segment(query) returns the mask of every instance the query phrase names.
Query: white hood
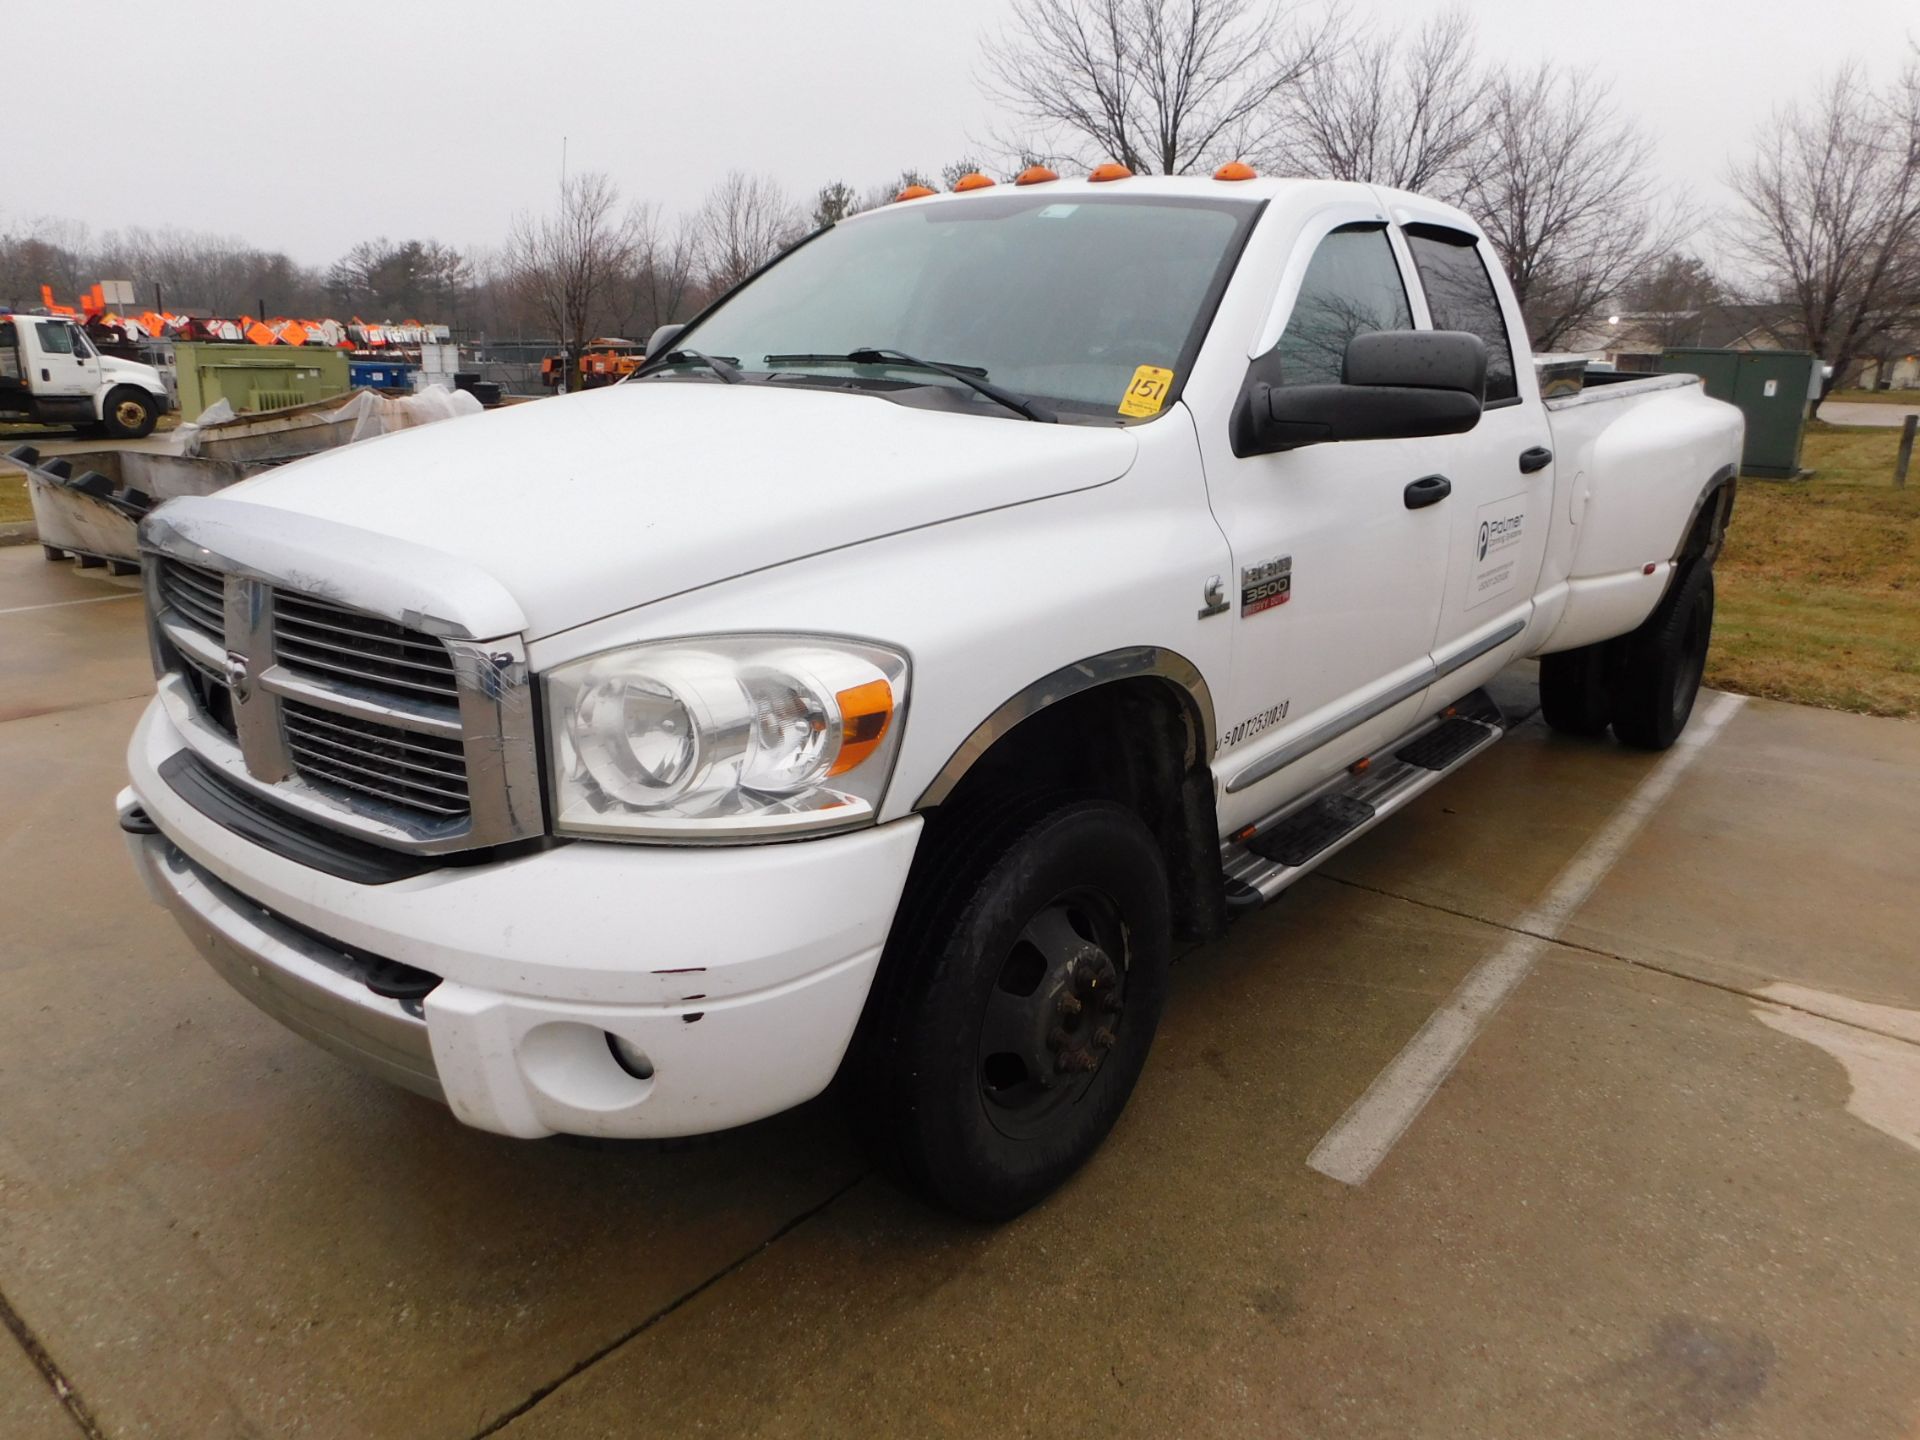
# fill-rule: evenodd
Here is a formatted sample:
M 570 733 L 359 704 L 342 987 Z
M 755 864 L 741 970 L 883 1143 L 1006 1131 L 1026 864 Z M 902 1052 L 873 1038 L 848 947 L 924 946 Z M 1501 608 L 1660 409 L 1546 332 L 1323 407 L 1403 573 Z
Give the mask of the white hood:
M 116 383 L 128 383 L 137 384 L 155 394 L 163 395 L 167 393 L 160 372 L 153 366 L 113 356 L 102 354 L 99 358 L 103 380 L 109 385 Z
M 870 395 L 756 384 L 650 381 L 548 400 L 398 433 L 314 457 L 228 489 L 224 497 L 402 539 L 472 564 L 495 578 L 517 600 L 535 638 L 677 593 L 849 544 L 1113 481 L 1131 466 L 1137 445 L 1126 430 L 924 410 Z

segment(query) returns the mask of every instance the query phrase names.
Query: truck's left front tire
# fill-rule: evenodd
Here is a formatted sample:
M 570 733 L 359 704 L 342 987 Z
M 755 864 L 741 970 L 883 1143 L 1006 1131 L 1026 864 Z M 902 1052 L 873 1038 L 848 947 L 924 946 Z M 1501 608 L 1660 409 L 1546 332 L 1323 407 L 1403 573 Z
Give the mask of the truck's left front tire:
M 869 1021 L 855 1095 L 878 1142 L 908 1178 L 937 1202 L 973 1218 L 1003 1221 L 1031 1207 L 1074 1173 L 1104 1141 L 1140 1075 L 1163 1007 L 1171 946 L 1168 883 L 1159 845 L 1142 821 L 1126 807 L 1100 800 L 1066 800 L 974 829 L 943 850 L 918 896 L 909 896 Z
M 122 439 L 143 439 L 152 432 L 157 422 L 159 411 L 158 403 L 151 394 L 134 386 L 120 386 L 111 391 L 105 399 L 101 425 L 110 437 Z

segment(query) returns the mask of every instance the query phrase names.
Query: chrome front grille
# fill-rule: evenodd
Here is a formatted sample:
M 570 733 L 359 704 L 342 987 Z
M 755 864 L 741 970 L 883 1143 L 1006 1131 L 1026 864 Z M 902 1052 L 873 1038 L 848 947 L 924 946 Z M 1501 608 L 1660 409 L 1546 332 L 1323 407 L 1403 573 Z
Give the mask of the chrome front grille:
M 290 591 L 275 590 L 272 625 L 275 657 L 284 665 L 411 698 L 458 703 L 459 690 L 451 655 L 443 642 L 397 624 Z
M 411 732 L 289 700 L 282 703 L 282 722 L 295 769 L 306 778 L 375 797 L 385 802 L 442 817 L 465 817 L 469 808 L 469 791 L 464 746 L 460 741 Z
M 176 560 L 167 559 L 160 561 L 158 581 L 160 595 L 181 623 L 204 636 L 212 645 L 224 649 L 224 577 L 218 572 Z M 204 663 L 200 655 L 186 654 L 188 660 Z
M 435 852 L 492 844 L 540 833 L 543 828 L 529 678 L 520 641 L 444 639 L 398 621 L 241 573 L 200 564 L 201 550 L 190 560 L 162 552 L 149 557 L 146 582 L 162 701 L 196 753 L 266 799 L 347 831 L 399 848 Z

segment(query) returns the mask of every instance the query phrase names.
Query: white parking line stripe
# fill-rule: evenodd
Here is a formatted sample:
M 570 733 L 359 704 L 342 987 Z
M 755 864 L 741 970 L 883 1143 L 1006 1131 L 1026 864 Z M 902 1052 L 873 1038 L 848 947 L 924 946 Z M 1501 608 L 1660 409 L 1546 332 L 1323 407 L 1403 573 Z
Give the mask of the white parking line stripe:
M 130 591 L 123 594 L 83 598 L 59 602 L 51 602 L 0 609 L 0 616 L 71 606 L 85 605 L 110 601 L 140 598 L 140 591 Z
M 1603 879 L 1690 766 L 1744 702 L 1741 696 L 1722 694 L 1702 714 L 1591 841 L 1562 870 L 1542 899 L 1516 923 L 1516 932 L 1498 952 L 1474 967 L 1450 996 L 1317 1145 L 1307 1160 L 1309 1167 L 1351 1186 L 1363 1183 L 1402 1136 L 1466 1052 L 1482 1028 Z

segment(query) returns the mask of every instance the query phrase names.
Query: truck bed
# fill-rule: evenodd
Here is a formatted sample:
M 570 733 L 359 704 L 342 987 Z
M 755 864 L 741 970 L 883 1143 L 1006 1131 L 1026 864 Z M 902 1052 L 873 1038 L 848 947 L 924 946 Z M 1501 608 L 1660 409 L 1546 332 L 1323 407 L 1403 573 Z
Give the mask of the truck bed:
M 1589 371 L 1584 378 L 1582 390 L 1576 394 L 1545 399 L 1543 403 L 1549 411 L 1559 411 L 1671 389 L 1699 387 L 1702 383 L 1699 377 L 1687 374 L 1644 374 L 1629 372 Z

